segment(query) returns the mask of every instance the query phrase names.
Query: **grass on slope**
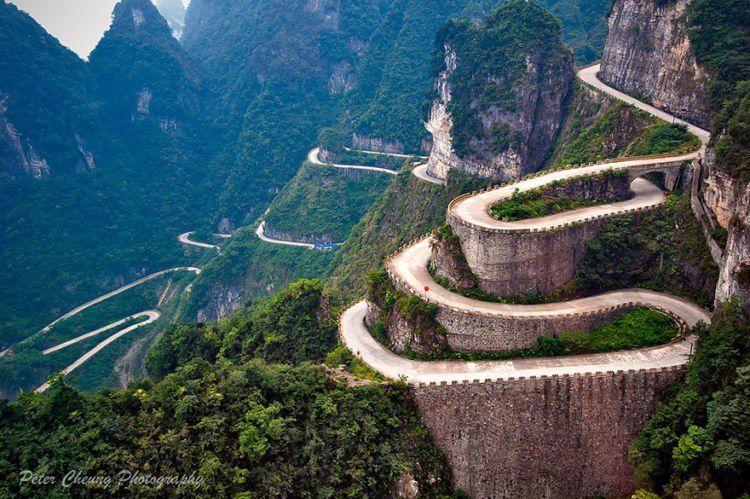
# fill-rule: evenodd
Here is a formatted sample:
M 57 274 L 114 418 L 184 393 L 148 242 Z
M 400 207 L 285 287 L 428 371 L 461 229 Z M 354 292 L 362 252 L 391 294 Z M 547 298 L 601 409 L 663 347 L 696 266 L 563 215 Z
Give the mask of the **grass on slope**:
M 383 173 L 354 171 L 321 166 L 305 163 L 293 180 L 286 186 L 269 207 L 269 212 L 265 219 L 268 227 L 276 231 L 315 240 L 324 240 L 339 242 L 345 241 L 351 230 L 385 188 L 393 177 Z
M 638 109 L 595 91 L 577 81 L 573 95 L 566 107 L 566 118 L 554 152 L 548 164 L 552 166 L 561 166 L 618 157 L 676 152 L 686 152 L 695 149 L 698 145 L 698 138 L 686 132 L 684 127 L 659 120 Z
M 360 295 L 364 289 L 366 275 L 379 267 L 387 255 L 393 252 L 400 246 L 444 224 L 446 207 L 453 198 L 459 195 L 488 185 L 488 181 L 471 178 L 452 173 L 447 187 L 440 186 L 418 180 L 413 174 L 405 172 L 396 177 L 385 192 L 354 228 L 349 240 L 335 255 L 332 262 L 331 277 L 327 283 L 326 290 L 328 294 L 344 302 Z

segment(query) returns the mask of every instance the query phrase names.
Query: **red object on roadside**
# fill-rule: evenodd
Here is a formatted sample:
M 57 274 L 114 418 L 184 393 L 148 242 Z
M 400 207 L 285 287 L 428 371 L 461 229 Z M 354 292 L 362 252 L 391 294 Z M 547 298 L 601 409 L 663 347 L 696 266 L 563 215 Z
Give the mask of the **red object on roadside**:
M 429 290 L 430 289 L 429 286 L 424 286 L 424 290 L 426 294 Z

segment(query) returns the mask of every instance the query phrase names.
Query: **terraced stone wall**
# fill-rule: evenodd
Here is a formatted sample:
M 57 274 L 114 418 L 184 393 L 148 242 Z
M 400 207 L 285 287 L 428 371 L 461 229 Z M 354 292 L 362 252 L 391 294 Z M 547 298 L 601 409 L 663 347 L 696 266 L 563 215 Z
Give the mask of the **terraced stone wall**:
M 632 306 L 623 306 L 586 314 L 572 314 L 562 317 L 556 315 L 555 319 L 536 316 L 521 317 L 501 316 L 476 313 L 468 313 L 464 310 L 449 308 L 440 308 L 436 317 L 437 322 L 445 328 L 447 343 L 452 350 L 462 352 L 493 352 L 533 347 L 537 346 L 539 337 L 558 335 L 566 332 L 581 331 L 589 331 L 612 322 L 632 308 Z
M 542 498 L 610 496 L 627 496 L 633 492 L 633 470 L 627 458 L 628 444 L 650 418 L 663 391 L 683 376 L 681 369 L 670 369 L 507 380 L 503 381 L 445 384 L 416 385 L 411 388 L 423 418 L 438 446 L 446 455 L 453 474 L 454 485 L 476 498 L 495 497 L 529 497 Z
M 599 218 L 575 224 L 564 225 L 551 230 L 537 232 L 523 231 L 493 230 L 469 224 L 449 213 L 447 219 L 454 232 L 460 239 L 463 252 L 481 290 L 499 297 L 510 297 L 551 292 L 574 278 L 576 266 L 584 256 L 585 244 L 596 236 L 599 228 L 607 219 Z

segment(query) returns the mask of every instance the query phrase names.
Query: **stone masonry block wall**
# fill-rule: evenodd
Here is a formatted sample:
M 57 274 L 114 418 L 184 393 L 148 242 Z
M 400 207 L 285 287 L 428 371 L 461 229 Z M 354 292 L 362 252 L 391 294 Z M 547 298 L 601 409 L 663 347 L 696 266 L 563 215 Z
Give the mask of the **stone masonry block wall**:
M 436 319 L 446 330 L 448 344 L 451 349 L 462 352 L 491 352 L 533 347 L 538 345 L 538 337 L 558 335 L 566 332 L 581 331 L 589 331 L 612 322 L 632 308 L 626 306 L 594 313 L 580 314 L 552 318 L 538 317 L 514 317 L 471 314 L 457 309 L 445 308 L 439 309 Z
M 554 319 L 542 316 L 516 316 L 489 314 L 467 309 L 461 309 L 438 304 L 437 322 L 445 328 L 448 344 L 453 349 L 459 351 L 498 351 L 536 346 L 539 336 L 549 336 L 574 331 L 588 331 L 611 322 L 635 306 L 652 306 L 644 303 L 631 302 L 591 312 L 555 315 Z M 412 292 L 410 288 L 393 273 L 388 272 L 397 289 L 404 292 Z M 372 313 L 368 307 L 368 322 Z
M 484 382 L 412 386 L 412 393 L 435 442 L 447 457 L 453 476 L 454 485 L 476 498 L 503 497 L 566 498 L 600 496 L 625 496 L 633 493 L 633 470 L 627 458 L 628 445 L 650 418 L 664 389 L 682 377 L 679 368 L 654 371 L 637 371 Z
M 508 297 L 549 292 L 565 284 L 574 277 L 576 266 L 583 257 L 586 243 L 595 237 L 599 227 L 607 219 L 601 218 L 563 227 L 559 229 L 541 232 L 503 231 L 493 231 L 468 224 L 449 213 L 447 219 L 455 234 L 460 238 L 462 249 L 470 268 L 478 280 L 478 287 L 483 291 L 497 296 Z
M 538 231 L 497 229 L 491 229 L 470 224 L 457 217 L 449 207 L 446 220 L 461 241 L 461 248 L 471 270 L 476 277 L 481 290 L 497 296 L 508 297 L 549 292 L 563 285 L 574 277 L 576 267 L 583 256 L 586 242 L 594 238 L 600 226 L 611 217 L 602 216 Z M 668 187 L 673 188 L 677 183 L 685 166 L 682 161 L 657 162 L 629 168 L 627 176 L 602 182 L 598 177 L 571 183 L 561 191 L 561 187 L 551 184 L 550 188 L 569 197 L 591 199 L 593 193 L 598 199 L 604 194 L 614 194 L 622 189 L 620 182 L 630 183 L 637 178 L 652 172 L 664 172 Z M 629 213 L 636 213 L 648 208 L 629 210 Z

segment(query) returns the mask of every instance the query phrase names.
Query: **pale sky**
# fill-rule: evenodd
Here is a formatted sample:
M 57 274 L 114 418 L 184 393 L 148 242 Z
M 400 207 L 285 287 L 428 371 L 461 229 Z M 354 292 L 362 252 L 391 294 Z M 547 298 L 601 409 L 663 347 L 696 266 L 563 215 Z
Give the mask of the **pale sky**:
M 85 59 L 96 45 L 105 31 L 109 28 L 113 9 L 118 0 L 8 0 L 20 9 L 28 13 L 52 35 L 56 37 L 59 41 Z M 182 0 L 186 5 L 190 0 Z

